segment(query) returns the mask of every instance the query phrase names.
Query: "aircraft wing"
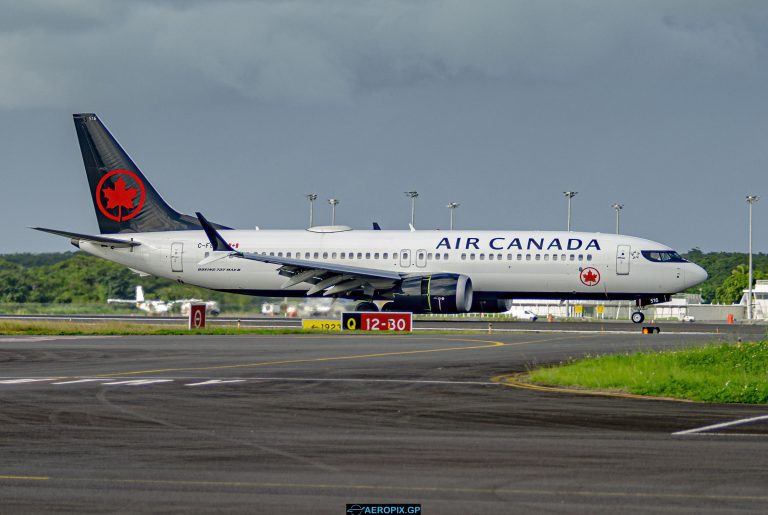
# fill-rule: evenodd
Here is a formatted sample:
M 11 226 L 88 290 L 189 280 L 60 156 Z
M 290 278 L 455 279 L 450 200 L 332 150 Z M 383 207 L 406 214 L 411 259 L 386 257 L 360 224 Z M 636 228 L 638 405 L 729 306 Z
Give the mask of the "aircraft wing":
M 52 229 L 37 227 L 32 227 L 32 229 L 41 231 L 69 238 L 75 240 L 82 240 L 96 243 L 116 248 L 122 248 L 139 246 L 141 243 L 135 241 L 113 238 L 102 236 L 97 236 Z
M 387 290 L 392 288 L 402 280 L 403 276 L 397 272 L 339 264 L 281 257 L 238 251 L 232 248 L 206 219 L 198 211 L 197 216 L 210 241 L 214 251 L 210 257 L 203 260 L 200 264 L 209 263 L 229 256 L 238 258 L 279 265 L 278 273 L 288 278 L 282 285 L 284 289 L 305 282 L 313 285 L 306 294 L 313 295 L 324 290 L 325 296 L 342 294 L 354 290 L 360 289 L 368 295 L 377 290 Z

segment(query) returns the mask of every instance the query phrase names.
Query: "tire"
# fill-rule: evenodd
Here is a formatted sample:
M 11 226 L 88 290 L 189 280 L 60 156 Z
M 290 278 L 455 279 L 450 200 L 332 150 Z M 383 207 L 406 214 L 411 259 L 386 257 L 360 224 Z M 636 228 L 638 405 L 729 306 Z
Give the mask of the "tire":
M 355 311 L 360 312 L 377 312 L 379 311 L 378 307 L 375 303 L 371 302 L 361 302 L 355 307 Z
M 636 312 L 632 313 L 631 318 L 632 322 L 637 324 L 642 323 L 645 319 L 645 315 L 641 312 Z
M 387 302 L 382 306 L 381 311 L 384 312 L 388 312 L 397 311 L 397 309 L 394 302 Z

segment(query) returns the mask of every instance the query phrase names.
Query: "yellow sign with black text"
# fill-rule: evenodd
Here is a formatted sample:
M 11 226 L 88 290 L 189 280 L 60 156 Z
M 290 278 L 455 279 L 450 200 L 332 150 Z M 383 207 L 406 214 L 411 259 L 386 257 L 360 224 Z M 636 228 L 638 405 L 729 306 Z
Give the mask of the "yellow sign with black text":
M 327 330 L 330 331 L 341 331 L 341 320 L 317 319 L 302 319 L 302 325 L 303 329 Z

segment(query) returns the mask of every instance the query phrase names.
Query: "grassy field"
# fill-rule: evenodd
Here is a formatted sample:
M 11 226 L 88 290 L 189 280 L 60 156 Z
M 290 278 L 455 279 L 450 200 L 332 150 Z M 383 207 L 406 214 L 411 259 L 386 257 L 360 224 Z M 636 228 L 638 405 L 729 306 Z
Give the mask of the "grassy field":
M 527 380 L 538 384 L 568 386 L 581 388 L 628 392 L 635 394 L 671 397 L 718 403 L 768 403 L 768 341 L 734 345 L 724 344 L 674 351 L 597 356 L 558 366 L 531 371 Z

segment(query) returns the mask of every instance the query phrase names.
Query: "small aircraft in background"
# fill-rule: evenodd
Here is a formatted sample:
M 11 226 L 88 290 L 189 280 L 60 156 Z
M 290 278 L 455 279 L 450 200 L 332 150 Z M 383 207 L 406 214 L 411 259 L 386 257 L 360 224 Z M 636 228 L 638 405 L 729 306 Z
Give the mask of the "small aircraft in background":
M 214 301 L 204 301 L 201 299 L 179 299 L 170 301 L 156 300 L 146 300 L 144 295 L 143 286 L 136 286 L 136 299 L 108 299 L 108 304 L 133 304 L 137 308 L 151 315 L 161 315 L 170 313 L 175 305 L 180 305 L 181 314 L 185 316 L 189 314 L 190 308 L 192 303 L 204 303 L 208 314 L 215 316 L 220 313 L 220 308 L 218 302 Z
M 144 294 L 143 287 L 139 285 L 136 288 L 136 295 L 135 299 L 113 299 L 111 298 L 107 300 L 108 304 L 134 304 L 136 308 L 146 312 L 151 315 L 167 314 L 172 309 L 173 303 L 160 300 L 146 300 Z

